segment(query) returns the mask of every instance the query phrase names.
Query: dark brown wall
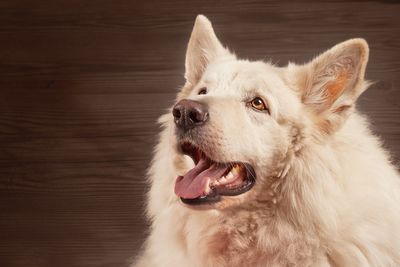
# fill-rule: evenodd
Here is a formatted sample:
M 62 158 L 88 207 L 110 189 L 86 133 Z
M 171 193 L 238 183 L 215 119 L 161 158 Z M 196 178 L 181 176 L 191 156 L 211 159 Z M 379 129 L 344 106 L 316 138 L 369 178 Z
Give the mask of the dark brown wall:
M 144 236 L 145 224 L 142 216 L 145 187 L 144 174 L 149 162 L 157 131 L 156 119 L 172 102 L 178 87 L 183 84 L 183 63 L 186 43 L 196 14 L 204 13 L 211 19 L 221 40 L 242 57 L 271 59 L 279 65 L 285 65 L 289 59 L 301 63 L 338 42 L 354 37 L 364 37 L 370 42 L 371 54 L 367 78 L 377 82 L 362 96 L 360 106 L 371 118 L 376 132 L 383 137 L 385 144 L 393 153 L 396 162 L 400 156 L 399 113 L 400 87 L 400 5 L 398 1 L 333 1 L 324 4 L 320 1 L 191 1 L 119 1 L 99 0 L 39 1 L 3 0 L 0 4 L 0 267 L 64 267 L 125 266 L 131 257 L 136 254 Z

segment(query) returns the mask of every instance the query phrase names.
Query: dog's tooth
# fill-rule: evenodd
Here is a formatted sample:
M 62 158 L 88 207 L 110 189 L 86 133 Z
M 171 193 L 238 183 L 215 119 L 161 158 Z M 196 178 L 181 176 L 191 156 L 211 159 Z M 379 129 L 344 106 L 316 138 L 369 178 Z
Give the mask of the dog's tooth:
M 240 164 L 235 164 L 233 168 L 232 169 L 233 173 L 236 174 L 242 171 L 244 167 L 244 165 Z
M 210 193 L 211 190 L 210 185 L 210 179 L 208 179 L 205 186 L 204 190 L 206 194 Z
M 221 177 L 218 181 L 220 184 L 224 184 L 228 182 L 226 178 L 225 177 Z
M 231 170 L 225 177 L 227 181 L 231 181 L 235 176 L 232 172 Z
M 239 172 L 238 168 L 239 167 L 235 166 L 231 169 L 230 173 L 232 173 L 234 175 L 238 174 Z

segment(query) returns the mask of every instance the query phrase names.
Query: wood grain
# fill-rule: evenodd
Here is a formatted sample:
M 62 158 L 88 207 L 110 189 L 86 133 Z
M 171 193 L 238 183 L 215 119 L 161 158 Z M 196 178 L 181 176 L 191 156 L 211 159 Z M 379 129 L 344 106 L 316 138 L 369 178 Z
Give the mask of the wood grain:
M 399 88 L 400 82 L 400 5 L 398 1 L 365 1 L 361 0 L 341 1 L 213 1 L 209 0 L 195 1 L 172 0 L 168 1 L 80 1 L 39 1 L 7 0 L 0 3 L 0 266 L 9 267 L 111 267 L 126 266 L 137 252 L 145 235 L 146 223 L 143 219 L 144 194 L 146 190 L 145 175 L 158 130 L 156 120 L 172 103 L 176 92 L 183 82 L 185 48 L 196 15 L 201 12 L 210 18 L 220 39 L 241 57 L 271 59 L 275 64 L 284 66 L 289 60 L 302 63 L 338 42 L 354 37 L 365 37 L 372 49 L 366 78 L 376 82 L 360 99 L 359 107 L 371 118 L 373 127 L 391 151 L 395 162 L 400 158 Z

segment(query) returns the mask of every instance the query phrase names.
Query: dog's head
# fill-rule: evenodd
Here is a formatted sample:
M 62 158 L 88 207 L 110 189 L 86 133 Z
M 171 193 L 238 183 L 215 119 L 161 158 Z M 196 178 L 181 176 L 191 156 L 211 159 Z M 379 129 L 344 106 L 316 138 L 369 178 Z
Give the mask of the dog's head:
M 215 208 L 225 208 L 239 204 L 272 200 L 274 193 L 276 181 L 283 178 L 291 157 L 296 155 L 309 142 L 320 142 L 337 131 L 349 115 L 356 100 L 366 87 L 364 80 L 364 73 L 368 58 L 368 46 L 363 39 L 353 39 L 337 45 L 308 63 L 300 66 L 290 64 L 284 68 L 277 67 L 265 62 L 257 61 L 239 60 L 222 45 L 217 38 L 209 21 L 204 16 L 198 15 L 188 45 L 186 56 L 186 83 L 177 98 L 177 102 L 172 111 L 171 117 L 174 121 L 178 156 L 185 162 L 191 157 L 189 165 L 180 163 L 182 173 L 177 178 L 175 185 L 175 194 L 190 207 Z

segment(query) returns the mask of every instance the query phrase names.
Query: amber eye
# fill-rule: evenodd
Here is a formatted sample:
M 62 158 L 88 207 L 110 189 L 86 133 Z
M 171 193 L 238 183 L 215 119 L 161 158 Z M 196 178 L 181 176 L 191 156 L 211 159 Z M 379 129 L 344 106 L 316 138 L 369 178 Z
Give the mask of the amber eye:
M 207 94 L 207 89 L 204 87 L 199 90 L 198 95 L 202 95 Z
M 266 111 L 268 110 L 263 100 L 259 97 L 255 97 L 250 103 L 251 107 L 259 111 Z

